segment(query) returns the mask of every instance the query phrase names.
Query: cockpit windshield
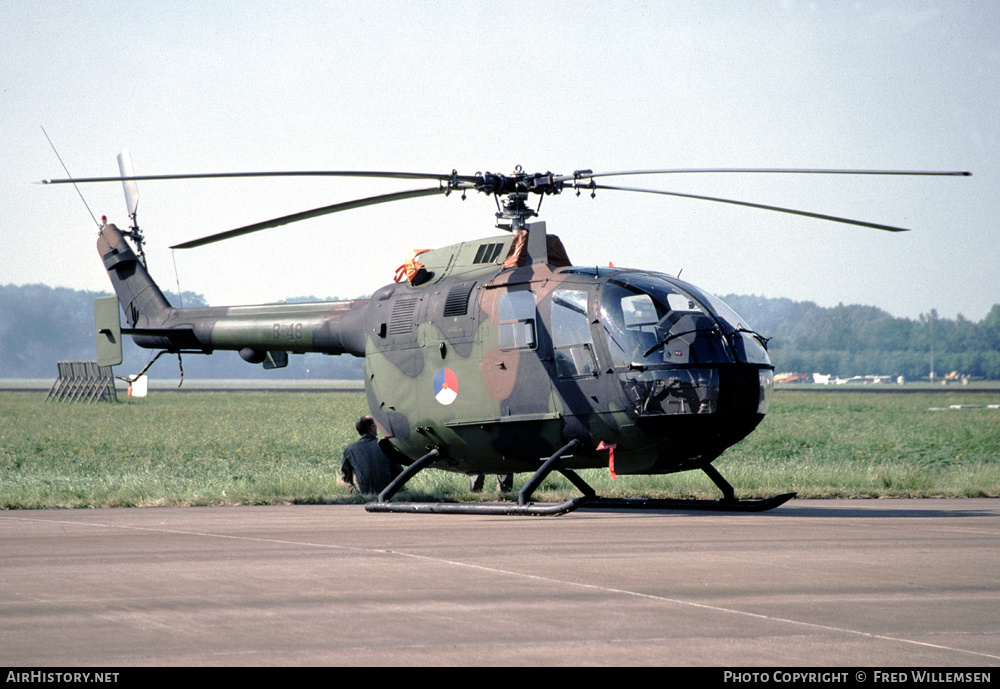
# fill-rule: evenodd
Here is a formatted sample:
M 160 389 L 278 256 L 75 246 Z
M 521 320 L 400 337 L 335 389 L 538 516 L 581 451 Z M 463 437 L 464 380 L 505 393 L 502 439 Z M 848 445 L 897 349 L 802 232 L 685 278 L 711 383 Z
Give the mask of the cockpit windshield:
M 655 276 L 644 274 L 627 274 L 612 279 L 605 286 L 602 299 L 602 320 L 613 362 L 616 367 L 637 368 L 732 362 L 733 358 L 725 344 L 722 328 L 711 313 L 691 295 Z
M 700 292 L 702 296 L 720 320 L 729 326 L 730 340 L 734 348 L 737 359 L 748 363 L 771 364 L 766 349 L 767 339 L 751 329 L 744 319 L 740 316 L 722 300 L 708 293 Z
M 719 366 L 738 362 L 769 365 L 764 339 L 749 329 L 735 313 L 720 300 L 683 283 L 650 273 L 621 273 L 608 280 L 604 287 L 601 301 L 602 323 L 613 364 L 634 411 L 640 415 L 710 414 L 717 410 L 720 379 Z

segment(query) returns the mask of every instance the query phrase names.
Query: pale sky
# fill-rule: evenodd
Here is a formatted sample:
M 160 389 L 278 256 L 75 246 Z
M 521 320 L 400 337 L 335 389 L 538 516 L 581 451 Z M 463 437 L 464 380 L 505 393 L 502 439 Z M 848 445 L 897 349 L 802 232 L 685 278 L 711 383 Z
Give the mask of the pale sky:
M 767 2 L 763 1 L 585 2 L 146 2 L 2 0 L 0 224 L 0 285 L 37 283 L 91 290 L 111 289 L 95 248 L 96 227 L 73 187 L 33 185 L 33 181 L 66 176 L 41 130 L 45 128 L 74 177 L 118 175 L 116 154 L 129 147 L 137 174 L 343 169 L 447 173 L 541 171 L 762 167 L 969 170 L 971 178 L 922 178 L 708 175 L 619 178 L 607 182 L 724 197 L 912 228 L 897 234 L 700 201 L 618 192 L 546 197 L 539 217 L 563 239 L 573 263 L 654 269 L 676 274 L 708 291 L 875 306 L 910 319 L 935 307 L 941 316 L 980 320 L 1000 298 L 997 188 L 1000 181 L 1000 2 L 978 1 Z M 301 295 L 355 297 L 385 285 L 410 251 L 495 235 L 494 200 L 482 195 L 428 197 L 331 215 L 194 250 L 170 252 L 172 244 L 293 212 L 429 184 L 392 180 L 272 179 L 248 181 L 140 182 L 139 223 L 147 237 L 150 270 L 164 289 L 199 292 L 213 305 L 268 302 Z M 120 183 L 80 187 L 93 213 L 125 227 L 128 217 Z

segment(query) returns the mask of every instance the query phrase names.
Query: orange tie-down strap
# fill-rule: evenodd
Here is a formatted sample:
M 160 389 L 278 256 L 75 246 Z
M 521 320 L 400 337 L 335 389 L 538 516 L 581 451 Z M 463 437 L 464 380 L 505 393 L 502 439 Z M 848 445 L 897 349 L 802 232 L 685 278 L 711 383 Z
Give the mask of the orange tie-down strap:
M 430 251 L 430 249 L 424 249 L 422 250 L 415 250 L 411 251 L 403 265 L 399 266 L 395 271 L 394 282 L 400 282 L 404 277 L 411 283 L 414 278 L 421 269 L 424 268 L 423 264 L 416 260 L 417 255 Z

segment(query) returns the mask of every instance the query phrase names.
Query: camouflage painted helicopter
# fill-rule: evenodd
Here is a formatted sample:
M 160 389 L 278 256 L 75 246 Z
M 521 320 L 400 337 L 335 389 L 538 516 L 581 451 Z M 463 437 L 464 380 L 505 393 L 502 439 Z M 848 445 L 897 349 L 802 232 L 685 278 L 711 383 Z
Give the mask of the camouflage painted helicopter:
M 560 241 L 539 222 L 527 199 L 574 191 L 616 190 L 679 196 L 753 207 L 890 231 L 900 228 L 741 201 L 598 183 L 605 177 L 693 172 L 955 175 L 959 173 L 829 170 L 650 170 L 604 173 L 580 170 L 568 175 L 515 173 L 477 175 L 337 171 L 136 176 L 120 155 L 120 177 L 45 181 L 50 182 L 122 181 L 133 225 L 127 232 L 104 222 L 97 247 L 118 297 L 97 306 L 98 347 L 105 359 L 121 361 L 120 332 L 131 336 L 138 346 L 177 353 L 204 353 L 232 349 L 248 362 L 275 368 L 286 366 L 289 353 L 347 354 L 364 358 L 365 388 L 371 413 L 383 432 L 382 449 L 408 468 L 368 507 L 369 511 L 474 512 L 500 514 L 563 514 L 581 505 L 760 511 L 777 507 L 795 493 L 742 501 L 711 462 L 755 429 L 769 409 L 774 376 L 765 338 L 718 298 L 674 277 L 656 271 L 572 266 Z M 147 272 L 135 216 L 136 180 L 267 176 L 304 175 L 434 180 L 433 186 L 334 204 L 228 231 L 171 247 L 189 248 L 348 209 L 424 196 L 475 191 L 496 197 L 498 226 L 509 233 L 458 244 L 413 256 L 398 281 L 377 290 L 369 299 L 302 304 L 191 308 L 173 308 Z M 416 473 L 428 467 L 467 474 L 533 472 L 514 503 L 464 504 L 391 502 L 391 498 Z M 614 500 L 598 497 L 574 470 L 605 467 L 617 474 L 661 474 L 701 469 L 720 488 L 722 500 Z M 552 470 L 564 474 L 583 495 L 557 504 L 532 503 L 531 495 Z M 119 302 L 129 327 L 120 331 Z

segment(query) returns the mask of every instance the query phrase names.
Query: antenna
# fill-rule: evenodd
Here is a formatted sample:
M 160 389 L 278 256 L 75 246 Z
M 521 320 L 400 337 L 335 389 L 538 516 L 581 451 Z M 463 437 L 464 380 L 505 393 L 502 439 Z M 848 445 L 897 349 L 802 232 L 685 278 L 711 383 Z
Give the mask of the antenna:
M 72 176 L 69 171 L 44 128 L 45 127 L 41 126 L 42 131 L 49 143 L 57 158 L 62 166 L 68 177 L 72 180 Z M 78 186 L 74 180 L 73 185 L 94 222 L 100 229 L 101 225 L 97 220 L 79 189 Z

